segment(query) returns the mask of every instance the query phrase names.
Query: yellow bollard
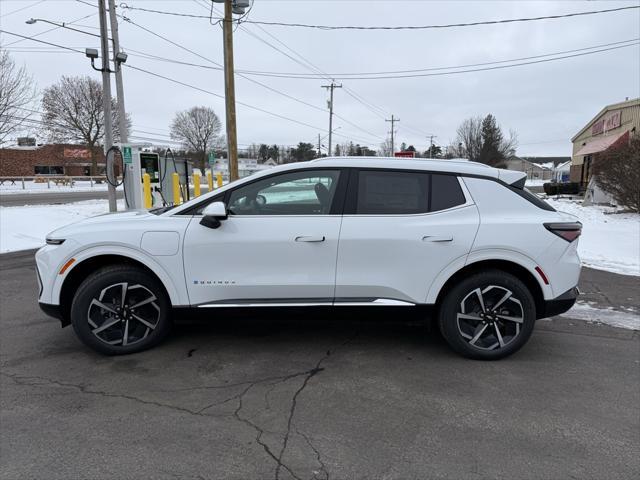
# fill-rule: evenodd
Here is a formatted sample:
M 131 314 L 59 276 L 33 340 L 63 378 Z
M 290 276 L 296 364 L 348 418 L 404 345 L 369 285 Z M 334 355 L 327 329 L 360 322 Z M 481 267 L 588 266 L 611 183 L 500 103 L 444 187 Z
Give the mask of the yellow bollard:
M 209 192 L 213 191 L 213 176 L 211 171 L 210 170 L 206 172 L 207 177 L 208 189 Z
M 174 205 L 179 205 L 182 203 L 181 200 L 180 189 L 179 174 L 174 172 L 172 175 L 173 191 L 173 195 Z
M 221 172 L 218 172 L 216 176 L 217 178 L 217 185 L 218 187 L 222 187 L 223 185 L 223 177 Z
M 193 173 L 194 191 L 194 196 L 197 197 L 201 195 L 200 173 Z
M 147 172 L 143 176 L 143 197 L 144 209 L 148 209 L 152 208 L 152 198 L 151 189 L 150 176 Z

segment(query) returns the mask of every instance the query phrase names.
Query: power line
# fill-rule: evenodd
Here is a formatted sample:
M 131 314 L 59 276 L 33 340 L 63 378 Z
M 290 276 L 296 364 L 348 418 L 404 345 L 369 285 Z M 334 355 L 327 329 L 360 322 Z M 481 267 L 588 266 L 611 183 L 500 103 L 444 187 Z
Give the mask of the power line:
M 23 38 L 24 39 L 57 47 L 63 49 L 75 52 L 84 54 L 83 51 L 68 47 L 50 42 L 45 41 L 37 39 L 31 37 L 0 29 L 0 33 L 4 33 L 10 35 Z
M 249 20 L 243 22 L 258 25 L 305 28 L 324 30 L 398 30 L 416 30 L 439 29 L 467 27 L 527 22 L 534 21 L 551 20 L 608 13 L 640 8 L 640 6 L 626 6 L 616 8 L 596 10 L 544 16 L 482 21 L 462 23 L 440 24 L 409 26 L 366 26 L 344 25 L 322 25 L 298 23 L 276 22 Z M 196 18 L 205 18 L 210 19 L 210 16 L 186 14 L 184 13 L 135 7 L 131 7 L 125 4 L 121 4 L 121 8 L 151 13 Z
M 352 80 L 382 80 L 412 78 L 453 75 L 467 73 L 496 70 L 528 65 L 543 63 L 578 57 L 625 48 L 639 44 L 638 39 L 634 39 L 631 43 L 622 44 L 608 48 L 604 48 L 568 55 L 557 56 L 552 58 L 547 58 L 539 60 L 516 63 L 505 65 L 499 65 L 491 67 L 469 69 L 463 70 L 416 74 L 397 75 L 341 77 L 339 76 L 331 77 L 335 80 L 349 81 Z M 318 76 L 305 76 L 299 75 L 295 76 L 279 75 L 269 75 L 253 73 L 252 75 L 256 75 L 269 76 L 283 78 L 311 80 L 318 80 Z M 504 63 L 508 61 L 501 61 L 487 64 L 494 65 L 497 63 Z
M 148 74 L 171 82 L 211 95 L 224 100 L 224 96 L 216 93 L 166 76 L 128 64 L 123 64 L 128 68 Z M 316 126 L 273 112 L 242 102 L 235 102 L 238 104 L 250 109 L 258 111 L 284 120 L 317 130 L 323 130 Z M 352 138 L 344 135 L 340 135 L 346 138 Z
M 619 45 L 640 40 L 640 38 L 633 38 L 622 41 L 613 42 L 574 49 L 560 51 L 532 56 L 521 57 L 505 60 L 458 65 L 454 65 L 438 67 L 427 67 L 416 69 L 370 72 L 353 72 L 327 73 L 326 75 L 332 78 L 342 78 L 347 79 L 348 76 L 373 76 L 423 72 L 445 70 L 457 69 L 506 63 L 547 57 L 590 50 L 598 48 Z M 250 75 L 266 75 L 281 76 L 284 78 L 309 77 L 309 73 L 289 72 L 272 72 L 263 71 L 243 70 L 243 73 Z M 323 78 L 326 74 L 317 74 Z
M 9 12 L 2 15 L 0 15 L 0 18 L 4 18 L 11 15 L 27 9 L 35 6 L 44 2 L 46 0 L 41 0 L 34 2 L 35 3 L 20 8 Z
M 125 21 L 152 34 L 157 37 L 192 54 L 197 56 L 217 66 L 221 70 L 223 69 L 223 65 L 188 48 L 171 40 L 164 36 L 156 33 L 136 23 L 129 19 L 123 17 Z M 323 109 L 279 90 L 262 83 L 254 79 L 248 77 L 242 73 L 236 71 L 237 75 L 249 81 L 273 92 L 297 102 L 309 107 L 320 111 L 324 111 Z M 381 138 L 376 135 L 369 132 L 363 129 L 358 125 L 340 117 L 344 121 L 367 134 L 377 138 Z

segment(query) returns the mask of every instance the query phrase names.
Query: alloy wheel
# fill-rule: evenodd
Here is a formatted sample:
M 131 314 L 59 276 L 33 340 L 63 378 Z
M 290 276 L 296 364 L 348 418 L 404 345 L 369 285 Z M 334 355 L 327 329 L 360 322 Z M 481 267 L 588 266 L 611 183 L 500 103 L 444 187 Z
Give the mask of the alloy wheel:
M 494 350 L 503 348 L 512 343 L 521 332 L 521 327 L 524 321 L 524 312 L 521 301 L 515 297 L 512 291 L 504 287 L 495 285 L 490 285 L 483 289 L 477 288 L 468 293 L 460 303 L 460 307 L 457 316 L 457 324 L 460 335 L 473 347 L 484 350 Z
M 92 299 L 87 312 L 87 319 L 93 334 L 104 343 L 116 346 L 126 346 L 134 344 L 146 338 L 159 324 L 161 312 L 157 297 L 147 288 L 140 284 L 129 285 L 126 281 L 108 286 L 101 290 L 100 294 Z

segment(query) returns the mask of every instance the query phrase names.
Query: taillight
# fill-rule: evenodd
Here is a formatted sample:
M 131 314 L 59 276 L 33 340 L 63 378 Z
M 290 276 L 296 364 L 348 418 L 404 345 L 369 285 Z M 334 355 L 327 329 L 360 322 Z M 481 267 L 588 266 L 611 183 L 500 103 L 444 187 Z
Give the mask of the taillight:
M 545 223 L 544 225 L 546 229 L 555 234 L 559 236 L 569 242 L 571 242 L 578 238 L 581 235 L 582 225 L 580 222 L 572 222 L 568 223 Z

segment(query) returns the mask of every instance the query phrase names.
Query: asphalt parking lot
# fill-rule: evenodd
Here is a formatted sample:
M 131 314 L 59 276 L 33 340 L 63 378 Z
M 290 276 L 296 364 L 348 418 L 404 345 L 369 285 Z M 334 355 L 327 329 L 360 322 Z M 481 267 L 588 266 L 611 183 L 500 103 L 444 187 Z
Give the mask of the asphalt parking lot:
M 109 358 L 93 353 L 79 343 L 71 330 L 44 316 L 37 307 L 35 270 L 30 255 L 0 255 L 0 479 L 219 479 L 278 479 L 569 478 L 592 479 L 637 478 L 640 473 L 640 336 L 637 332 L 562 318 L 540 321 L 530 342 L 518 354 L 499 362 L 473 362 L 452 354 L 436 333 L 427 334 L 425 326 L 391 317 L 388 321 L 369 321 L 367 310 L 346 313 L 319 312 L 311 318 L 298 312 L 249 315 L 245 318 L 213 318 L 210 323 L 180 326 L 168 341 L 154 350 L 126 357 Z M 599 305 L 639 307 L 637 279 L 585 269 L 582 285 L 587 297 Z

